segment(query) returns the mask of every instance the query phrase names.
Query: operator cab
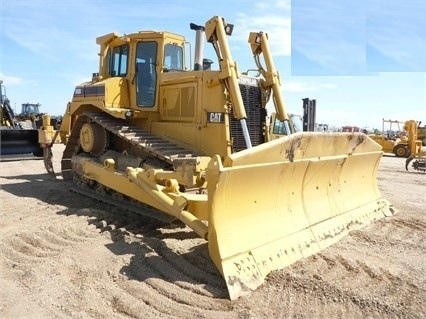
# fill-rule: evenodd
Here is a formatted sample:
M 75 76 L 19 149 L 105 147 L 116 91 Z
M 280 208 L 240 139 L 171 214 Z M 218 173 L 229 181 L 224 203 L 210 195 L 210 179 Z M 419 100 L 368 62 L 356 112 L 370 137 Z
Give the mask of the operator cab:
M 22 115 L 39 114 L 40 112 L 39 110 L 40 104 L 37 104 L 25 103 L 23 104 L 22 105 L 22 112 L 21 116 Z
M 136 103 L 137 107 L 144 108 L 154 108 L 156 105 L 156 100 L 158 85 L 157 85 L 159 73 L 167 72 L 184 71 L 184 47 L 183 49 L 184 38 L 166 33 L 156 32 L 142 32 L 125 37 L 117 38 L 116 42 L 109 45 L 108 51 L 105 56 L 105 72 L 106 77 L 118 77 L 127 78 L 131 85 L 135 87 Z M 108 35 L 104 37 L 108 41 Z

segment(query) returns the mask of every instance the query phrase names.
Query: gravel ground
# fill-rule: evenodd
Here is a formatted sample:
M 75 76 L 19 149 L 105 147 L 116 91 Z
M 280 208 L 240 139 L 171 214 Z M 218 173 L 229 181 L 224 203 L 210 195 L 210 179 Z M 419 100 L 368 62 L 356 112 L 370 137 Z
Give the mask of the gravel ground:
M 195 235 L 190 229 L 171 226 L 148 225 L 115 208 L 68 191 L 71 185 L 60 178 L 54 180 L 46 174 L 41 160 L 0 161 L 0 253 L 0 318 L 426 318 L 426 256 L 425 252 L 426 204 L 426 174 L 409 173 L 404 170 L 404 158 L 384 157 L 379 168 L 378 180 L 381 193 L 400 211 L 396 215 L 383 219 L 360 230 L 351 232 L 337 244 L 280 271 L 273 272 L 262 286 L 252 293 L 235 301 L 230 301 L 222 278 L 209 258 L 206 242 Z M 63 147 L 55 145 L 54 164 L 57 172 Z

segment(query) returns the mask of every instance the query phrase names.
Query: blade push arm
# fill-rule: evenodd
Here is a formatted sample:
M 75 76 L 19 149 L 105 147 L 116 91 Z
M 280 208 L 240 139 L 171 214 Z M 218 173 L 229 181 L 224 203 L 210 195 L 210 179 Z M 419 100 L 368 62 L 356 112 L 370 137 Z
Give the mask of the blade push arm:
M 215 49 L 219 61 L 220 69 L 219 79 L 224 83 L 229 92 L 234 110 L 235 117 L 239 120 L 241 125 L 247 148 L 251 148 L 251 143 L 246 121 L 247 116 L 245 110 L 240 90 L 239 88 L 237 63 L 232 58 L 226 36 L 231 35 L 233 28 L 233 24 L 227 24 L 223 18 L 218 16 L 216 16 L 206 22 L 205 30 L 207 41 L 212 43 Z
M 287 112 L 285 107 L 284 100 L 281 93 L 281 85 L 279 76 L 278 72 L 275 67 L 269 47 L 267 34 L 262 32 L 251 32 L 248 41 L 250 44 L 255 61 L 260 71 L 266 80 L 263 84 L 265 89 L 272 90 L 274 103 L 276 111 L 277 117 L 280 121 L 289 120 Z M 260 55 L 263 54 L 264 59 L 266 66 L 266 70 L 261 66 L 260 61 Z

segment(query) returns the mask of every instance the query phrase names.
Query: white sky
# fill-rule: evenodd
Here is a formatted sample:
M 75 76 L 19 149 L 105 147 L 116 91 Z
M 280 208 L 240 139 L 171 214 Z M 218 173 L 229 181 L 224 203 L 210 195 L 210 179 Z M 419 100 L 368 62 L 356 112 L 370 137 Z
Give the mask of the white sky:
M 420 0 L 325 0 L 321 1 L 297 0 L 292 8 L 289 1 L 218 0 L 214 1 L 198 0 L 120 0 L 0 0 L 0 77 L 4 82 L 12 106 L 19 110 L 22 103 L 41 103 L 42 111 L 57 115 L 64 113 L 67 102 L 71 99 L 75 85 L 90 79 L 92 73 L 98 71 L 98 48 L 95 37 L 116 31 L 122 34 L 143 30 L 165 30 L 185 35 L 188 41 L 195 43 L 195 33 L 188 28 L 191 22 L 201 25 L 217 14 L 236 26 L 229 40 L 232 54 L 241 71 L 255 67 L 247 40 L 250 31 L 263 31 L 268 33 L 272 52 L 283 83 L 283 94 L 289 113 L 302 114 L 302 98 L 317 99 L 317 122 L 335 125 L 356 125 L 361 127 L 382 128 L 382 118 L 404 121 L 410 119 L 420 120 L 426 125 L 426 31 L 426 0 Z M 215 61 L 215 56 L 206 43 L 205 56 Z

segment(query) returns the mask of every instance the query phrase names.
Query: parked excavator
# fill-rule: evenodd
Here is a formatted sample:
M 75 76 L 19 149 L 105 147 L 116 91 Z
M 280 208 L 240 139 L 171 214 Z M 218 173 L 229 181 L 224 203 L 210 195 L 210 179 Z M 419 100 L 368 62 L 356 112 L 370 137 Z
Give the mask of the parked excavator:
M 224 278 L 232 300 L 257 288 L 271 271 L 280 269 L 322 250 L 339 240 L 350 231 L 396 212 L 392 205 L 382 197 L 377 184 L 376 173 L 383 153 L 380 146 L 362 133 L 292 132 L 281 91 L 281 80 L 270 53 L 267 32 L 251 32 L 247 38 L 260 76 L 254 77 L 242 74 L 232 57 L 227 39 L 232 33 L 234 26 L 221 17 L 215 15 L 202 26 L 190 24 L 196 39 L 194 70 L 185 68 L 186 42 L 184 37 L 170 32 L 144 31 L 123 35 L 112 33 L 96 38 L 100 47 L 99 72 L 94 74 L 91 80 L 75 87 L 72 100 L 67 106 L 60 129 L 56 133 L 45 116 L 39 140 L 45 148 L 50 148 L 57 137 L 66 145 L 60 166 L 64 180 L 72 179 L 86 191 L 99 196 L 109 195 L 126 203 L 139 202 L 151 207 L 150 212 L 179 219 L 207 242 L 210 257 Z M 265 143 L 266 104 L 273 100 L 277 117 L 291 134 Z M 218 70 L 203 69 L 203 36 L 213 45 L 218 58 Z M 51 158 L 46 155 L 46 166 L 51 165 Z
M 43 157 L 43 148 L 39 145 L 38 138 L 38 130 L 33 129 L 31 122 L 17 118 L 10 104 L 10 102 L 6 95 L 6 90 L 3 84 L 3 80 L 0 80 L 0 139 L 1 143 L 0 148 L 0 155 L 30 154 L 39 157 Z

